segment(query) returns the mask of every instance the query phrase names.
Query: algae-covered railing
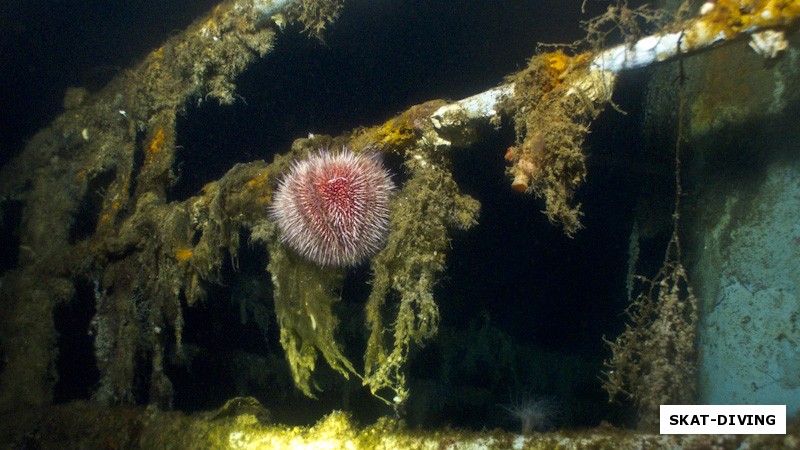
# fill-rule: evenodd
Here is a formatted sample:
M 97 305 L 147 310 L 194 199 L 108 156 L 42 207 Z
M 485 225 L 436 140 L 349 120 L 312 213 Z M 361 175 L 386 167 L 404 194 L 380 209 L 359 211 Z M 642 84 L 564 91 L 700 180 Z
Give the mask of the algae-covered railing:
M 800 14 L 800 1 L 718 1 L 696 18 L 664 27 L 665 32 L 611 49 L 561 50 L 533 56 L 529 67 L 509 78 L 511 83 L 456 103 L 435 100 L 413 107 L 382 124 L 335 137 L 317 136 L 300 139 L 269 163 L 262 161 L 238 164 L 187 201 L 167 201 L 167 188 L 175 183 L 176 117 L 188 102 L 215 99 L 226 105 L 235 101 L 235 78 L 250 64 L 270 51 L 277 28 L 298 21 L 313 35 L 321 32 L 343 5 L 336 0 L 228 0 L 147 56 L 141 64 L 116 78 L 96 94 L 73 88 L 65 98 L 66 111 L 32 138 L 22 153 L 0 172 L 0 193 L 4 205 L 16 202 L 23 206 L 18 265 L 2 277 L 0 337 L 5 364 L 0 381 L 0 408 L 51 402 L 55 380 L 56 334 L 53 318 L 54 306 L 74 298 L 76 281 L 94 286 L 96 313 L 91 326 L 101 379 L 93 397 L 104 404 L 131 402 L 138 355 L 149 359 L 149 403 L 169 408 L 173 388 L 162 367 L 168 346 L 180 354 L 183 323 L 181 297 L 190 307 L 205 295 L 207 285 L 220 281 L 222 266 L 229 259 L 235 269 L 243 232 L 267 250 L 281 341 L 298 389 L 312 397 L 311 377 L 319 356 L 345 377 L 356 376 L 385 402 L 400 406 L 409 394 L 404 371 L 410 349 L 436 334 L 439 316 L 432 289 L 444 269 L 452 229 L 468 229 L 477 223 L 479 203 L 459 190 L 450 170 L 450 149 L 475 142 L 478 123 L 496 123 L 500 115 L 513 116 L 519 141 L 505 153 L 514 189 L 532 192 L 545 199 L 547 216 L 571 235 L 580 228 L 580 209 L 571 200 L 586 174 L 582 143 L 591 121 L 610 100 L 615 74 L 628 68 L 649 64 L 766 28 L 773 34 L 757 36 L 767 54 L 782 44 L 781 30 L 795 25 Z M 362 369 L 348 359 L 334 336 L 337 320 L 332 311 L 345 271 L 306 262 L 283 244 L 268 209 L 279 179 L 294 162 L 321 148 L 346 147 L 355 152 L 393 153 L 403 159 L 407 177 L 390 202 L 390 230 L 385 248 L 371 259 L 372 289 L 366 307 L 367 346 Z
M 2 170 L 0 185 L 3 201 L 23 203 L 18 266 L 3 276 L 2 346 L 6 364 L 1 378 L 0 405 L 49 403 L 55 381 L 56 335 L 53 320 L 53 307 L 73 298 L 76 279 L 94 286 L 97 312 L 91 327 L 101 380 L 94 398 L 107 403 L 130 401 L 137 353 L 151 358 L 150 402 L 169 405 L 172 385 L 161 370 L 167 334 L 173 334 L 179 350 L 183 323 L 179 298 L 182 291 L 190 305 L 202 296 L 204 283 L 216 281 L 224 257 L 237 255 L 239 227 L 256 223 L 269 199 L 271 177 L 264 162 L 235 167 L 224 178 L 207 186 L 202 194 L 183 202 L 167 203 L 166 190 L 176 179 L 173 166 L 176 153 L 175 119 L 189 101 L 215 99 L 224 105 L 234 102 L 235 79 L 247 66 L 271 50 L 277 28 L 289 22 L 300 22 L 311 34 L 318 33 L 334 19 L 342 5 L 339 1 L 232 0 L 223 2 L 147 56 L 142 63 L 112 80 L 106 87 L 93 95 L 82 89 L 69 89 L 65 97 L 65 112 L 32 138 L 23 152 Z M 89 223 L 76 223 L 82 211 L 89 211 Z

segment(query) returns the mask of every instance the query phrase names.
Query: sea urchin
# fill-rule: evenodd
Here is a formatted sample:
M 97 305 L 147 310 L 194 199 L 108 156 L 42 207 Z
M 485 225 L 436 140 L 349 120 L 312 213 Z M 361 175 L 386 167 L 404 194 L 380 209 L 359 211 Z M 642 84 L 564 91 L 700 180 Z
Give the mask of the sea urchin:
M 323 266 L 347 267 L 355 265 L 378 252 L 384 246 L 389 230 L 389 200 L 391 191 L 395 188 L 390 175 L 377 155 L 355 154 L 344 148 L 337 153 L 323 149 L 304 160 L 295 162 L 290 171 L 281 181 L 274 196 L 270 214 L 281 232 L 281 240 L 304 257 Z

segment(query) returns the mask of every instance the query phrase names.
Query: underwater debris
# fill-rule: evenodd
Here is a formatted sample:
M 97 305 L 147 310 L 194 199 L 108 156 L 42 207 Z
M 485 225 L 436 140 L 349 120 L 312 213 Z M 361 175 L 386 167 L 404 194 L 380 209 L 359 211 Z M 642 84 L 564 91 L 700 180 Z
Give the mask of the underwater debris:
M 659 406 L 665 404 L 691 404 L 695 399 L 697 364 L 695 357 L 696 328 L 698 318 L 697 299 L 689 283 L 685 269 L 679 261 L 670 259 L 665 261 L 658 274 L 652 279 L 637 277 L 643 284 L 640 294 L 633 300 L 627 312 L 631 322 L 614 342 L 606 341 L 612 352 L 611 358 L 605 362 L 607 368 L 603 384 L 611 400 L 618 398 L 632 400 L 639 410 L 641 428 L 650 429 L 658 427 Z
M 590 78 L 588 53 L 569 57 L 562 50 L 533 57 L 527 68 L 512 78 L 515 96 L 506 103 L 505 109 L 514 112 L 514 119 L 517 136 L 517 144 L 508 150 L 505 157 L 512 165 L 508 170 L 513 179 L 512 188 L 518 191 L 532 192 L 546 200 L 545 212 L 549 220 L 562 226 L 567 236 L 573 236 L 582 226 L 580 222 L 580 204 L 573 204 L 573 196 L 587 175 L 583 143 L 591 122 L 610 99 L 613 83 L 613 75 Z M 591 81 L 588 86 L 578 82 Z
M 189 305 L 202 297 L 203 283 L 213 281 L 228 250 L 235 256 L 238 243 L 238 222 L 229 220 L 227 207 L 241 207 L 225 189 L 224 182 L 210 186 L 205 195 L 177 204 L 166 204 L 166 189 L 174 182 L 175 118 L 190 98 L 216 97 L 223 103 L 233 101 L 233 79 L 250 63 L 270 50 L 274 31 L 264 16 L 280 11 L 274 6 L 258 11 L 251 2 L 227 1 L 152 52 L 135 68 L 118 76 L 97 93 L 71 90 L 65 99 L 68 110 L 35 136 L 21 155 L 2 168 L 0 188 L 3 197 L 24 200 L 22 245 L 29 250 L 3 279 L 36 279 L 43 301 L 29 301 L 39 309 L 37 327 L 2 326 L 3 351 L 8 361 L 2 376 L 2 391 L 15 396 L 1 399 L 3 408 L 12 403 L 48 403 L 56 377 L 41 385 L 30 382 L 43 376 L 56 358 L 51 326 L 43 318 L 52 316 L 52 309 L 58 301 L 69 301 L 73 296 L 54 286 L 71 286 L 77 278 L 96 282 L 95 348 L 102 378 L 95 397 L 105 403 L 127 402 L 133 397 L 133 374 L 137 353 L 152 367 L 149 397 L 154 404 L 169 406 L 172 392 L 161 368 L 165 339 L 171 330 L 179 350 L 182 321 L 179 298 L 184 291 Z M 97 215 L 92 232 L 73 242 L 69 227 L 84 202 L 97 198 Z M 18 339 L 38 346 L 19 353 L 5 348 Z M 102 189 L 103 196 L 92 196 L 88 189 Z M 237 211 L 234 217 L 242 217 L 247 209 Z M 194 235 L 202 235 L 195 246 Z
M 262 227 L 254 230 L 253 237 L 254 241 L 266 241 L 270 256 L 270 261 L 267 269 L 272 275 L 274 295 L 275 312 L 280 330 L 280 342 L 286 354 L 296 387 L 308 397 L 315 398 L 313 392 L 314 388 L 311 378 L 316 366 L 317 352 L 321 354 L 329 366 L 346 378 L 353 374 L 358 374 L 351 362 L 347 359 L 334 336 L 338 321 L 332 310 L 333 304 L 340 300 L 337 294 L 341 289 L 344 275 L 340 269 L 324 268 L 290 253 L 279 240 L 275 229 Z
M 431 145 L 406 149 L 406 164 L 411 177 L 391 201 L 390 233 L 387 245 L 372 261 L 373 285 L 366 307 L 367 323 L 370 333 L 365 356 L 365 382 L 375 395 L 397 406 L 402 405 L 409 395 L 404 372 L 408 354 L 413 345 L 419 345 L 437 333 L 439 320 L 438 307 L 433 297 L 433 290 L 439 275 L 445 268 L 445 259 L 450 246 L 449 229 L 466 230 L 476 224 L 480 205 L 475 199 L 461 193 L 451 174 L 450 163 L 445 153 Z M 387 302 L 394 297 L 399 300 L 396 316 L 388 325 L 386 315 Z M 393 394 L 387 397 L 382 391 L 386 389 Z
M 629 46 L 646 35 L 646 28 L 656 28 L 665 24 L 667 16 L 666 10 L 654 8 L 647 4 L 631 8 L 626 0 L 617 0 L 607 6 L 605 13 L 581 22 L 581 26 L 587 34 L 580 42 L 590 45 L 593 53 L 598 53 L 605 48 L 610 37 L 620 37 Z
M 288 12 L 291 21 L 298 21 L 303 25 L 304 31 L 321 40 L 327 25 L 332 23 L 339 15 L 340 11 L 343 6 L 343 0 L 298 0 L 292 5 Z
M 605 363 L 607 370 L 604 374 L 603 387 L 608 392 L 610 401 L 623 395 L 634 402 L 639 411 L 639 426 L 644 429 L 658 428 L 661 404 L 690 404 L 694 402 L 697 384 L 697 357 L 696 346 L 698 315 L 698 301 L 682 262 L 682 253 L 679 235 L 682 197 L 681 160 L 681 150 L 684 139 L 685 87 L 686 78 L 683 61 L 679 59 L 679 93 L 674 158 L 674 203 L 672 217 L 672 234 L 667 246 L 661 267 L 653 278 L 635 276 L 643 285 L 639 293 L 626 310 L 631 322 L 614 342 L 606 341 L 613 354 Z
M 763 2 L 726 0 L 717 2 L 713 8 L 707 8 L 697 17 L 667 25 L 664 30 L 648 36 L 641 36 L 643 25 L 659 24 L 665 20 L 660 12 L 645 7 L 632 9 L 623 1 L 611 6 L 606 14 L 584 23 L 590 37 L 582 42 L 594 46 L 590 53 L 568 56 L 561 50 L 532 57 L 528 68 L 510 78 L 506 84 L 440 108 L 431 117 L 440 138 L 457 145 L 474 140 L 476 123 L 497 123 L 498 110 L 514 116 L 518 137 L 517 143 L 505 151 L 514 190 L 532 192 L 545 199 L 547 216 L 552 222 L 560 224 L 569 237 L 580 228 L 580 205 L 572 205 L 571 198 L 586 176 L 582 145 L 590 122 L 611 99 L 616 74 L 625 70 L 639 68 L 703 50 L 725 41 L 731 42 L 744 33 L 755 34 L 764 29 L 790 27 L 800 19 L 800 7 L 797 2 Z M 599 44 L 612 32 L 621 33 L 626 43 L 604 50 Z M 778 52 L 781 45 L 779 40 L 772 38 Z M 763 37 L 755 37 L 756 42 L 764 41 Z
M 730 43 L 742 35 L 757 33 L 761 30 L 776 28 L 787 28 L 796 24 L 800 15 L 800 3 L 793 1 L 721 0 L 717 0 L 703 5 L 698 16 L 666 27 L 663 31 L 638 39 L 633 43 L 627 43 L 596 53 L 592 63 L 593 70 L 605 70 L 613 73 L 646 66 L 673 58 L 681 54 L 689 54 L 703 50 L 726 41 Z

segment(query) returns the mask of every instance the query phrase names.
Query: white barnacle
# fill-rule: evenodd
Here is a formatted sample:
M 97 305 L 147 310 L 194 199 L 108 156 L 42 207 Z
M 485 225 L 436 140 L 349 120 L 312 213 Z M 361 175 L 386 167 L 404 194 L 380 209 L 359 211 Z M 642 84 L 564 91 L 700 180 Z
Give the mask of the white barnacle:
M 783 31 L 768 30 L 767 30 L 751 34 L 751 40 L 749 43 L 749 47 L 764 58 L 771 59 L 777 57 L 780 53 L 788 48 L 788 42 Z

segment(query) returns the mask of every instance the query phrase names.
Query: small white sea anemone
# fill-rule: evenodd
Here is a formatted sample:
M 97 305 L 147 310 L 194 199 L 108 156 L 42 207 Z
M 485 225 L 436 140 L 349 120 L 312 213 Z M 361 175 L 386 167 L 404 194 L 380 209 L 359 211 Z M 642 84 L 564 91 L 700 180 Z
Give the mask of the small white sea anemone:
M 555 401 L 551 398 L 537 397 L 530 395 L 525 395 L 523 398 L 509 405 L 499 405 L 513 417 L 521 422 L 521 434 L 525 435 L 548 430 L 552 428 L 558 413 L 558 409 Z

